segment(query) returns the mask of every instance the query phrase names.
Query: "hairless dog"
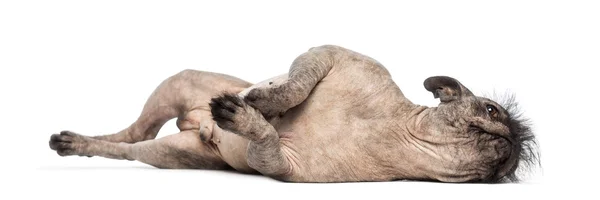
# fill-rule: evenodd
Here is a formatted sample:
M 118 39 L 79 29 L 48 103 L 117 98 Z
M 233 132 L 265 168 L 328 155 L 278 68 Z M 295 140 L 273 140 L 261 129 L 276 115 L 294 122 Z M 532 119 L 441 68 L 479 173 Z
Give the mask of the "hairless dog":
M 136 160 L 159 168 L 180 169 L 233 169 L 246 173 L 259 173 L 279 180 L 293 182 L 338 182 L 412 180 L 423 180 L 449 182 L 494 182 L 517 181 L 516 168 L 532 166 L 539 163 L 536 140 L 527 122 L 516 109 L 515 101 L 499 103 L 487 98 L 476 96 L 456 79 L 445 76 L 429 77 L 424 82 L 424 87 L 440 100 L 438 107 L 427 107 L 413 103 L 405 97 L 384 66 L 372 58 L 339 46 L 325 45 L 312 48 L 295 59 L 288 73 L 254 84 L 228 75 L 191 70 L 185 70 L 170 77 L 160 84 L 148 99 L 139 118 L 127 128 L 117 133 L 91 137 L 65 131 L 50 136 L 50 147 L 60 155 L 98 156 L 116 159 Z M 169 120 L 177 117 L 179 133 L 155 139 L 160 128 Z

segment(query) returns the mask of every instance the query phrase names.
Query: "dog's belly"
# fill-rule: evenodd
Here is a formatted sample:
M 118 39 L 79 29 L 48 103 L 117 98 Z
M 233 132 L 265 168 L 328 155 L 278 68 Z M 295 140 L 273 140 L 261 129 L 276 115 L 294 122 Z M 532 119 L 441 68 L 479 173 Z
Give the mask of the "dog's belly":
M 212 142 L 217 146 L 218 150 L 221 155 L 222 159 L 230 166 L 238 171 L 248 173 L 255 173 L 255 170 L 248 166 L 247 159 L 247 149 L 250 141 L 242 137 L 228 131 L 220 129 L 215 123 L 213 131 L 213 138 Z
M 177 121 L 177 125 L 181 131 L 190 130 L 198 131 L 198 138 L 207 137 L 210 139 L 202 144 L 209 147 L 210 151 L 218 156 L 229 165 L 238 171 L 250 173 L 255 171 L 247 165 L 246 158 L 246 151 L 249 141 L 237 135 L 225 130 L 220 129 L 212 119 L 211 120 L 210 110 L 205 110 L 203 106 L 201 106 L 185 113 L 183 118 L 179 118 Z M 202 126 L 210 126 L 209 129 L 213 131 L 208 134 L 203 135 L 200 132 Z M 199 151 L 206 151 L 206 149 L 199 149 Z

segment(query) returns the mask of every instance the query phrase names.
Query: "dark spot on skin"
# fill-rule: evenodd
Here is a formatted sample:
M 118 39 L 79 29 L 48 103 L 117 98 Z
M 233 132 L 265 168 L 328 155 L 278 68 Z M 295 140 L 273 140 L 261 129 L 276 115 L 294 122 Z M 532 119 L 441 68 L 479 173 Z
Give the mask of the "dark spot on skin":
M 205 134 L 200 133 L 200 139 L 203 141 L 207 141 L 207 139 L 205 135 Z
M 269 81 L 269 85 L 272 85 L 273 84 L 272 80 L 270 83 Z

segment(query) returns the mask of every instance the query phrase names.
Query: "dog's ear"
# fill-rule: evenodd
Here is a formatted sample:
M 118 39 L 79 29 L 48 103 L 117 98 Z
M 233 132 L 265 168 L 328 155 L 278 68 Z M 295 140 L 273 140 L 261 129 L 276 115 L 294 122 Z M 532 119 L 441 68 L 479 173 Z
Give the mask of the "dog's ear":
M 435 76 L 427 78 L 424 82 L 424 86 L 428 91 L 432 92 L 435 98 L 439 98 L 441 102 L 448 102 L 459 99 L 463 97 L 469 96 L 473 96 L 472 92 L 463 85 L 457 80 L 453 78 L 445 76 Z

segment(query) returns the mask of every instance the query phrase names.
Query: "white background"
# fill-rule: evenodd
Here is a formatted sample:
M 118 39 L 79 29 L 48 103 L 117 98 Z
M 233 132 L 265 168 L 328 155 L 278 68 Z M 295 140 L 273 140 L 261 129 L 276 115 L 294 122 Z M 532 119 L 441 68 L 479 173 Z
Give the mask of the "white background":
M 600 67 L 600 7 L 596 1 L 431 1 L 391 2 L 223 1 L 219 3 L 172 1 L 2 1 L 0 5 L 0 56 L 1 178 L 1 199 L 21 199 L 27 197 L 57 199 L 191 199 L 268 198 L 290 199 L 314 197 L 331 198 L 387 198 L 504 199 L 550 197 L 597 199 L 599 119 L 597 73 L 594 69 Z M 543 168 L 522 184 L 482 185 L 405 182 L 333 184 L 297 184 L 281 183 L 265 177 L 213 171 L 158 170 L 138 162 L 110 160 L 102 158 L 60 157 L 48 148 L 49 135 L 66 129 L 89 135 L 105 134 L 121 130 L 136 119 L 147 97 L 162 80 L 184 69 L 194 69 L 224 73 L 255 82 L 286 72 L 293 59 L 308 48 L 324 44 L 340 45 L 373 57 L 386 66 L 407 97 L 416 103 L 433 106 L 438 102 L 421 86 L 424 79 L 435 74 L 455 77 L 477 94 L 514 92 L 527 117 L 531 118 L 541 146 Z M 159 137 L 178 131 L 171 120 L 160 132 Z

